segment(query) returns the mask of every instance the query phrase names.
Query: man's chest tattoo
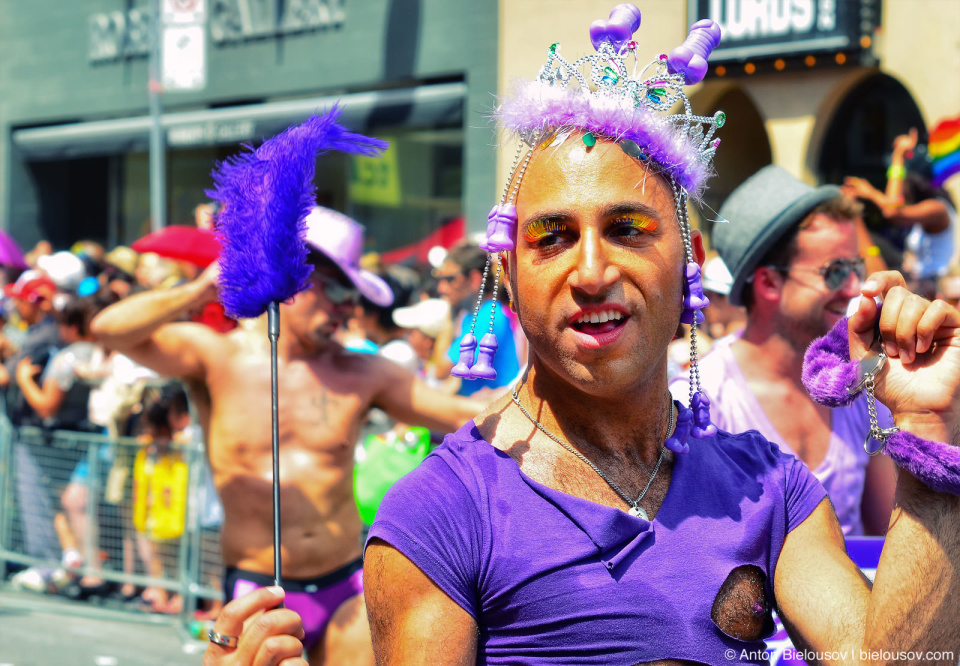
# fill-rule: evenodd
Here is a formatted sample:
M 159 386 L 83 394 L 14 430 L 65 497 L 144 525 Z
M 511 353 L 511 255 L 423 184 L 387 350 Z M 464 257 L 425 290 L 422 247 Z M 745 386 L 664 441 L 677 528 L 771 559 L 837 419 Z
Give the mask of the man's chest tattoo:
M 331 397 L 325 389 L 321 387 L 318 392 L 311 397 L 311 405 L 314 409 L 314 417 L 313 421 L 315 425 L 328 426 L 330 423 L 330 410 L 335 409 L 336 405 L 339 401 Z

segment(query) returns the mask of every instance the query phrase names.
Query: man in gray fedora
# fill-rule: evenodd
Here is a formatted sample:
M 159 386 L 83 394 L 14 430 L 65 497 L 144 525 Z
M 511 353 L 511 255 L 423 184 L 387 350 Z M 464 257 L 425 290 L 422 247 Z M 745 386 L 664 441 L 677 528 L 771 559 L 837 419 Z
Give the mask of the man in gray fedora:
M 868 457 L 862 445 L 869 428 L 869 416 L 864 396 L 849 407 L 832 409 L 815 404 L 800 381 L 804 352 L 813 340 L 826 334 L 845 313 L 851 299 L 859 297 L 865 270 L 858 249 L 855 221 L 863 208 L 833 185 L 810 187 L 777 166 L 766 166 L 738 187 L 721 207 L 720 215 L 730 222 L 715 225 L 712 242 L 734 277 L 728 300 L 747 309 L 747 323 L 742 335 L 719 343 L 701 361 L 701 382 L 711 401 L 713 422 L 720 428 L 734 433 L 754 428 L 783 449 L 804 461 L 827 490 L 845 535 L 884 534 L 892 507 L 895 476 L 893 463 L 885 456 Z M 682 375 L 671 384 L 672 393 L 681 400 L 687 397 L 688 376 Z

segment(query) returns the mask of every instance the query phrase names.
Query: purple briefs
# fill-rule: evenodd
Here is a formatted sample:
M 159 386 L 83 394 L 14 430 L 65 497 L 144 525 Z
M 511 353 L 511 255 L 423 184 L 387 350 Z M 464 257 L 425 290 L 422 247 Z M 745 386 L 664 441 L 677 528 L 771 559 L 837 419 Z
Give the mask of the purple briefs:
M 305 636 L 303 644 L 308 653 L 321 639 L 332 616 L 347 599 L 362 594 L 362 559 L 358 559 L 330 573 L 318 577 L 306 579 L 283 579 L 282 585 L 286 592 L 284 603 L 286 607 L 298 613 L 302 619 Z M 274 576 L 227 566 L 224 584 L 226 602 L 245 595 L 256 589 L 274 585 Z

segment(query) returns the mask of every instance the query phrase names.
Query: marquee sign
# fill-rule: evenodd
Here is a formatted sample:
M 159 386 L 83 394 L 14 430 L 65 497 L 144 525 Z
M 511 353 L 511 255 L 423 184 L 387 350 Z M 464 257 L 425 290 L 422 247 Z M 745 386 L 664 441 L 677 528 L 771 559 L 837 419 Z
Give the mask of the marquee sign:
M 750 58 L 767 58 L 821 52 L 860 50 L 862 35 L 872 35 L 880 20 L 880 0 L 689 0 L 689 23 L 706 18 L 716 21 L 721 26 L 722 36 L 721 45 L 712 52 L 710 59 L 711 63 L 744 60 Z

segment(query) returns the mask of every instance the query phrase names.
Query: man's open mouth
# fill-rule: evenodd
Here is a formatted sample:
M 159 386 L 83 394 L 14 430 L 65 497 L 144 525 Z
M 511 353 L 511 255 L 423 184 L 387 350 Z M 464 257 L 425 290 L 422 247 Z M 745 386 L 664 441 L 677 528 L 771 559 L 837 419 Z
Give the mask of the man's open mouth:
M 572 327 L 579 332 L 590 335 L 600 335 L 611 332 L 624 325 L 627 319 L 627 315 L 615 310 L 605 310 L 596 312 L 586 313 L 573 323 Z

